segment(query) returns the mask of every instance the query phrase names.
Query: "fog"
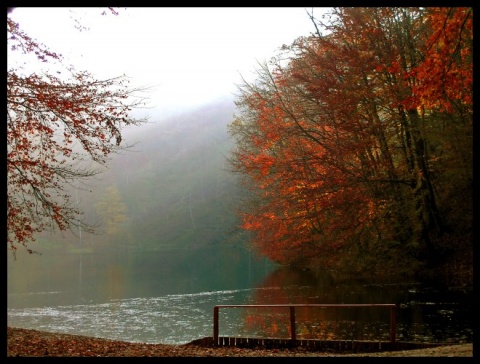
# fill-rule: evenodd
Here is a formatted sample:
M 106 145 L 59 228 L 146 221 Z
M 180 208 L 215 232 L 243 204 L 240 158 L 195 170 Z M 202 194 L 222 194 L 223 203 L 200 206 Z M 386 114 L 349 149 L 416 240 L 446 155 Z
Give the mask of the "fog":
M 124 75 L 130 79 L 132 88 L 148 88 L 149 108 L 148 116 L 157 121 L 159 116 L 201 106 L 225 95 L 230 95 L 236 91 L 236 85 L 244 78 L 252 80 L 257 62 L 269 61 L 283 44 L 289 45 L 298 37 L 307 36 L 316 30 L 306 11 L 320 17 L 329 8 L 277 7 L 270 8 L 194 7 L 141 7 L 117 8 L 119 15 L 113 15 L 107 10 L 107 15 L 101 15 L 104 9 L 98 8 L 67 7 L 29 8 L 18 7 L 9 15 L 31 36 L 64 56 L 65 64 L 72 64 L 77 70 L 87 70 L 101 79 Z M 52 65 L 30 62 L 32 58 L 22 56 L 17 52 L 9 52 L 9 65 L 22 64 L 28 70 L 48 69 Z

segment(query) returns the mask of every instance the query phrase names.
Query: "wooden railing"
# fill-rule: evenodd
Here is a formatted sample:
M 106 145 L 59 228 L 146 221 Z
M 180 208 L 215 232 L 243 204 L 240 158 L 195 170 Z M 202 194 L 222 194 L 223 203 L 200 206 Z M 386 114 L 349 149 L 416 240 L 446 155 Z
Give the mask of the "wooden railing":
M 369 307 L 390 308 L 390 342 L 395 344 L 396 336 L 396 304 L 271 304 L 269 305 L 218 305 L 214 306 L 213 325 L 213 337 L 214 345 L 219 345 L 219 312 L 220 308 L 253 308 L 284 307 L 288 307 L 290 312 L 290 324 L 291 340 L 296 342 L 296 330 L 295 307 L 318 307 L 322 308 L 335 307 L 345 308 L 360 307 Z

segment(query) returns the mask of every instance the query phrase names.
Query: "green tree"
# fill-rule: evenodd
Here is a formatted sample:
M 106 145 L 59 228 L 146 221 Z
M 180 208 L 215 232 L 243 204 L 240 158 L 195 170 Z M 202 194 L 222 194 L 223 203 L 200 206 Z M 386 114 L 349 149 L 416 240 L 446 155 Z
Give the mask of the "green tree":
M 117 187 L 113 185 L 107 188 L 103 197 L 95 206 L 97 213 L 101 220 L 107 234 L 113 236 L 117 236 L 125 231 L 125 224 L 128 220 L 127 214 L 127 207 L 123 201 L 119 191 Z

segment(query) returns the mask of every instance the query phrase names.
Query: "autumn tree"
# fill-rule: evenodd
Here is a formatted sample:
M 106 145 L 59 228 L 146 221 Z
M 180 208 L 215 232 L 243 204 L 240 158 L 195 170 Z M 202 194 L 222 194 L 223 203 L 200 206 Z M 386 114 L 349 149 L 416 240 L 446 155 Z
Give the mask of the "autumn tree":
M 264 66 L 259 73 L 258 84 L 245 84 L 241 90 L 243 96 L 238 104 L 243 115 L 230 125 L 231 133 L 237 141 L 237 148 L 233 153 L 231 163 L 234 170 L 248 176 L 244 181 L 255 198 L 251 200 L 244 215 L 244 228 L 255 232 L 254 245 L 272 259 L 288 264 L 303 264 L 319 256 L 325 256 L 324 266 L 335 267 L 340 253 L 359 235 L 364 234 L 364 219 L 369 216 L 370 203 L 368 195 L 362 192 L 361 186 L 352 189 L 355 148 L 359 138 L 349 141 L 341 135 L 353 135 L 346 131 L 341 133 L 328 122 L 335 122 L 335 112 L 318 115 L 315 111 L 318 105 L 304 99 L 305 90 L 299 89 L 300 83 L 292 78 L 286 78 Z
M 130 111 L 144 102 L 137 90 L 129 88 L 127 78 L 123 76 L 101 81 L 87 71 L 76 71 L 72 66 L 64 66 L 62 56 L 50 50 L 23 32 L 18 23 L 7 17 L 7 37 L 9 53 L 18 52 L 35 57 L 36 62 L 49 64 L 56 71 L 31 73 L 19 66 L 9 65 L 7 73 L 7 248 L 14 251 L 22 245 L 30 252 L 29 244 L 35 240 L 34 234 L 48 229 L 71 230 L 79 227 L 90 232 L 94 228 L 83 221 L 80 209 L 72 200 L 67 187 L 99 173 L 111 154 L 127 147 L 122 141 L 122 128 L 127 125 L 141 125 L 145 120 L 130 117 Z
M 231 161 L 232 169 L 242 175 L 252 197 L 242 210 L 243 228 L 254 232 L 253 244 L 274 260 L 288 264 L 318 264 L 326 268 L 371 269 L 397 269 L 402 260 L 407 268 L 437 263 L 443 249 L 441 242 L 457 220 L 452 220 L 449 203 L 459 204 L 471 195 L 471 136 L 472 114 L 471 10 L 466 8 L 335 8 L 328 23 L 321 24 L 328 34 L 300 38 L 274 62 L 259 68 L 257 81 L 241 85 L 238 103 L 240 114 L 230 125 L 230 131 L 237 143 Z M 462 172 L 455 182 L 462 186 L 460 191 L 452 183 L 452 171 Z M 468 217 L 462 226 L 468 230 Z M 441 80 L 429 77 L 434 72 Z

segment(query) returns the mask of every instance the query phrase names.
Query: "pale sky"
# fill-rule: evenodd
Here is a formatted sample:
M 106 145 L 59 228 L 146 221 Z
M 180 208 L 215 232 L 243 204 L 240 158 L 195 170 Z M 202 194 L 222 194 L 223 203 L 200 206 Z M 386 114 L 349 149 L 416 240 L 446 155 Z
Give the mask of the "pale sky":
M 154 117 L 180 109 L 198 105 L 237 91 L 235 84 L 241 83 L 240 74 L 250 80 L 258 62 L 267 61 L 277 54 L 276 50 L 284 44 L 290 45 L 297 37 L 310 35 L 315 29 L 307 14 L 312 8 L 293 7 L 287 8 L 207 8 L 143 7 L 119 8 L 120 15 L 101 16 L 102 8 L 16 8 L 11 16 L 27 34 L 46 45 L 53 51 L 64 55 L 67 64 L 73 64 L 77 70 L 89 70 L 99 78 L 115 77 L 124 74 L 130 78 L 133 86 L 153 86 L 149 93 L 149 113 Z M 313 8 L 314 17 L 320 17 L 328 8 Z M 90 29 L 83 31 L 76 30 L 74 19 L 78 19 L 82 26 Z

